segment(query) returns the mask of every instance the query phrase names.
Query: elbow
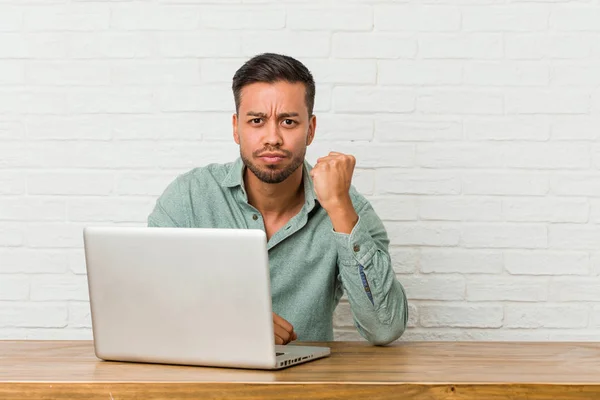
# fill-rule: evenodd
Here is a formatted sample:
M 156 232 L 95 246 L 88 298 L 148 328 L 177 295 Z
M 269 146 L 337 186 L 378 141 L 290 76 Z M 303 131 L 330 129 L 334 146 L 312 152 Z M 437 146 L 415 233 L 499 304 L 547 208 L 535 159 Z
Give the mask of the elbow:
M 384 346 L 389 344 L 395 341 L 401 337 L 405 331 L 406 327 L 406 324 L 401 323 L 397 324 L 393 324 L 385 326 L 385 328 L 381 329 L 378 333 L 373 335 L 369 337 L 369 341 L 372 345 L 379 346 Z

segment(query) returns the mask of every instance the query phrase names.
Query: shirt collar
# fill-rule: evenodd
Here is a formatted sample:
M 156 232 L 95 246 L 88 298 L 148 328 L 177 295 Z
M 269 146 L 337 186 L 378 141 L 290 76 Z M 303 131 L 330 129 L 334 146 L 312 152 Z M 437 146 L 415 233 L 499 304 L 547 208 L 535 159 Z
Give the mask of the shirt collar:
M 221 183 L 222 186 L 231 188 L 239 186 L 244 189 L 243 173 L 245 167 L 242 158 L 237 158 L 235 162 L 233 162 L 229 171 Z M 308 208 L 309 212 L 314 207 L 317 200 L 312 179 L 309 172 L 312 170 L 312 166 L 304 159 L 303 166 L 303 183 L 305 194 L 305 204 Z

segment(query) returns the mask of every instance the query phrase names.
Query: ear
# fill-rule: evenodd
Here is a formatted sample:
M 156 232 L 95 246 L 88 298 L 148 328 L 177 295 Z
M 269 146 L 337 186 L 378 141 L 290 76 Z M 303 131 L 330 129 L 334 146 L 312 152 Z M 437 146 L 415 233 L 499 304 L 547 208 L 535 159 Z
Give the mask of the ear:
M 306 145 L 309 146 L 312 142 L 314 138 L 316 130 L 316 124 L 317 120 L 315 114 L 310 117 L 309 123 L 307 139 L 307 141 Z
M 237 113 L 234 113 L 232 116 L 232 120 L 233 136 L 235 143 L 239 145 L 240 143 L 238 131 L 238 118 Z

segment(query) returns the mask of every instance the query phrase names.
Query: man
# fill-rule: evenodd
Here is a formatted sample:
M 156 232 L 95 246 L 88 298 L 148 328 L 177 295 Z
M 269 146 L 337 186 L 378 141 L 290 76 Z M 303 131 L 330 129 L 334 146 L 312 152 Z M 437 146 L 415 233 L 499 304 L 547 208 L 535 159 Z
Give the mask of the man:
M 267 235 L 271 280 L 275 344 L 285 344 L 297 339 L 305 341 L 333 341 L 333 313 L 344 291 L 347 295 L 358 332 L 376 346 L 386 344 L 398 339 L 405 329 L 408 317 L 407 300 L 402 287 L 395 277 L 388 252 L 388 239 L 384 226 L 367 200 L 350 185 L 356 159 L 352 156 L 334 152 L 319 159 L 313 169 L 304 159 L 307 147 L 314 139 L 317 119 L 313 114 L 315 87 L 312 75 L 304 65 L 291 57 L 268 53 L 251 58 L 234 74 L 232 87 L 237 111 L 232 117 L 234 141 L 240 146 L 240 158 L 229 164 L 213 164 L 190 171 L 172 182 L 158 200 L 155 208 L 148 218 L 148 225 L 158 227 L 187 227 L 263 229 Z

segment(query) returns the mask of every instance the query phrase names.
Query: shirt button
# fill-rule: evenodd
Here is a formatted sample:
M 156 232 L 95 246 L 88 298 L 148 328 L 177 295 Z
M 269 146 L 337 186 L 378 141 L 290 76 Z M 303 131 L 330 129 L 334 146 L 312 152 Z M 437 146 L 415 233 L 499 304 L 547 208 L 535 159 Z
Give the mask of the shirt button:
M 360 246 L 357 244 L 355 244 L 353 248 L 354 252 L 359 252 L 360 250 Z
M 252 218 L 256 221 L 258 218 L 257 214 L 253 214 Z

